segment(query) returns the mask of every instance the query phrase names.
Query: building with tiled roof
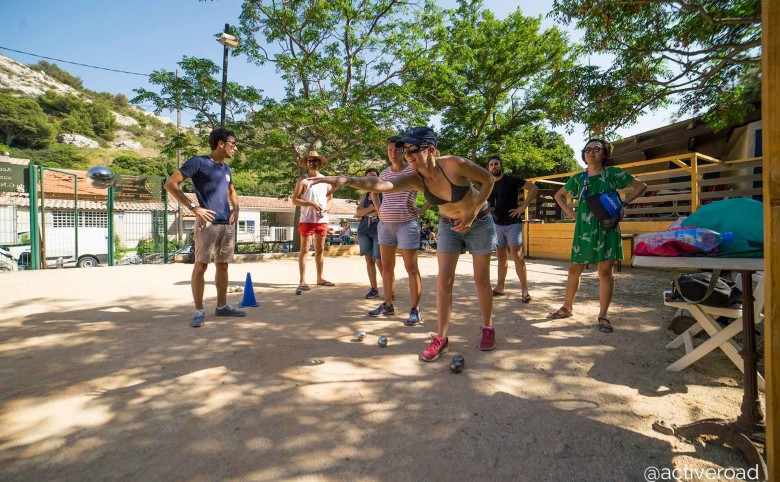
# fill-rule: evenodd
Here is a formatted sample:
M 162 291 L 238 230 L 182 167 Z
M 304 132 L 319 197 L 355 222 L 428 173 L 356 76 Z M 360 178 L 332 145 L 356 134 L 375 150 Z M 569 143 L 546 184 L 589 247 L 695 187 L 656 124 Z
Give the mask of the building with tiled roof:
M 177 202 L 169 196 L 167 206 L 163 202 L 163 179 L 155 176 L 137 176 L 121 175 L 123 183 L 115 188 L 114 219 L 114 230 L 124 248 L 133 249 L 139 242 L 163 233 L 163 224 L 167 224 L 169 236 L 184 239 L 193 229 L 195 218 L 186 207 L 180 210 Z M 46 221 L 43 231 L 50 234 L 59 228 L 75 229 L 75 209 L 78 204 L 80 228 L 105 228 L 107 224 L 107 190 L 93 187 L 85 171 L 44 169 L 41 177 L 42 192 L 39 196 L 39 206 L 43 206 L 43 215 Z M 239 242 L 263 240 L 283 241 L 292 239 L 296 208 L 289 199 L 257 196 L 239 196 L 240 211 L 237 230 Z M 16 174 L 14 181 L 8 176 L 7 187 L 0 190 L 0 245 L 17 243 L 21 234 L 30 232 L 30 202 L 25 180 L 20 182 L 19 170 L 29 165 L 29 161 L 0 155 L 0 167 L 5 166 Z M 351 200 L 335 199 L 330 213 L 331 223 L 354 218 L 357 203 Z M 188 198 L 195 200 L 195 194 L 187 193 Z M 180 211 L 182 216 L 181 223 L 177 220 Z M 4 178 L 0 172 L 0 184 Z M 76 200 L 76 185 L 79 196 Z M 181 224 L 182 232 L 177 233 Z

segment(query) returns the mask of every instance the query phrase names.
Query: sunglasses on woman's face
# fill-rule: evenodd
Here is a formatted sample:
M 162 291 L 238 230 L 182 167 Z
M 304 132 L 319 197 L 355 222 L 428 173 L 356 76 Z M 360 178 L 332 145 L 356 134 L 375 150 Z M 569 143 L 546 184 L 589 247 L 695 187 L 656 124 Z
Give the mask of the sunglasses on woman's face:
M 426 144 L 421 144 L 419 145 L 412 146 L 406 147 L 404 149 L 404 154 L 415 154 L 430 147 L 430 145 Z
M 582 152 L 586 154 L 591 152 L 598 153 L 602 152 L 604 149 L 601 147 L 597 147 L 599 146 L 595 147 L 587 147 L 582 150 Z

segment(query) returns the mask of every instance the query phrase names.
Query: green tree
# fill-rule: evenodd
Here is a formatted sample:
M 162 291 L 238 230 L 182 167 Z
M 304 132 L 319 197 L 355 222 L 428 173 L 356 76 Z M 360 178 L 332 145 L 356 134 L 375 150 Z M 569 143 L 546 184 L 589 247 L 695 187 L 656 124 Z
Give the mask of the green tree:
M 164 110 L 189 110 L 196 113 L 192 123 L 201 128 L 213 129 L 220 125 L 221 91 L 221 81 L 218 76 L 222 69 L 210 60 L 185 56 L 178 64 L 182 73 L 179 77 L 175 72 L 160 70 L 153 72 L 149 78 L 149 83 L 160 87 L 158 92 L 141 88 L 133 90 L 137 94 L 130 102 L 134 104 L 150 103 L 154 105 L 156 114 L 160 114 Z M 252 112 L 255 106 L 262 98 L 261 91 L 232 82 L 227 82 L 226 123 L 231 129 L 242 124 L 241 118 Z
M 113 97 L 114 106 L 118 107 L 128 107 L 129 105 L 129 101 L 126 95 L 121 93 L 117 94 Z
M 285 182 L 289 194 L 298 170 L 296 162 L 311 148 L 331 159 L 330 173 L 362 168 L 361 160 L 383 155 L 385 136 L 423 117 L 423 107 L 414 101 L 412 86 L 402 82 L 403 74 L 420 62 L 408 53 L 421 33 L 415 26 L 414 2 L 391 0 L 316 2 L 267 2 L 248 0 L 244 4 L 237 33 L 242 40 L 237 52 L 246 54 L 250 60 L 260 65 L 274 65 L 286 85 L 286 95 L 279 101 L 266 99 L 252 117 L 251 143 L 256 147 L 247 155 L 251 165 L 276 171 L 275 178 Z
M 96 136 L 89 113 L 86 109 L 78 109 L 69 113 L 59 124 L 59 133 L 63 134 L 74 133 L 81 134 L 91 138 Z
M 10 147 L 15 143 L 23 146 L 38 147 L 46 147 L 52 142 L 55 132 L 54 128 L 49 123 L 47 117 L 36 101 L 32 99 L 15 97 L 9 94 L 0 93 L 0 131 L 4 136 L 4 143 Z
M 60 94 L 50 89 L 37 98 L 38 102 L 45 113 L 55 117 L 66 117 L 74 111 L 82 110 L 84 106 L 84 101 L 73 95 L 65 94 L 67 95 Z
M 750 102 L 760 97 L 761 23 L 761 0 L 660 0 L 629 2 L 617 0 L 554 0 L 554 15 L 566 24 L 572 23 L 584 33 L 580 47 L 581 58 L 595 54 L 605 54 L 614 59 L 611 66 L 604 69 L 582 65 L 559 75 L 550 94 L 558 100 L 561 111 L 570 111 L 574 120 L 585 123 L 593 132 L 608 134 L 618 127 L 632 124 L 641 114 L 665 105 L 675 104 L 680 113 L 700 114 L 707 113 L 705 120 L 715 129 L 740 120 L 752 109 Z
M 32 163 L 47 167 L 70 169 L 80 169 L 84 170 L 89 168 L 89 161 L 79 148 L 71 145 L 55 144 L 52 147 L 44 149 L 13 149 L 12 154 L 16 157 L 30 159 Z
M 65 84 L 78 90 L 83 90 L 83 84 L 80 78 L 73 75 L 62 69 L 55 63 L 50 63 L 44 60 L 41 60 L 36 64 L 29 65 L 30 68 L 44 73 Z
M 110 165 L 112 170 L 118 173 L 142 175 L 152 175 L 166 177 L 172 174 L 176 167 L 176 160 L 165 156 L 151 157 L 142 157 L 129 154 L 123 154 L 114 158 Z
M 526 178 L 535 177 L 555 173 L 563 173 L 577 171 L 580 167 L 574 157 L 574 151 L 566 142 L 562 135 L 548 129 L 538 123 L 534 125 L 523 126 L 511 134 L 503 137 L 500 145 L 496 145 L 494 153 L 500 154 L 506 172 L 520 175 Z
M 85 107 L 85 109 L 89 117 L 92 130 L 96 135 L 106 140 L 110 140 L 114 137 L 116 122 L 115 118 L 111 111 L 102 103 L 93 102 Z
M 527 126 L 539 124 L 551 118 L 547 100 L 540 94 L 550 76 L 564 64 L 569 48 L 567 38 L 556 27 L 542 31 L 540 18 L 525 17 L 519 8 L 502 20 L 483 8 L 482 0 L 460 0 L 458 8 L 447 12 L 448 23 L 433 30 L 433 49 L 421 44 L 417 53 L 425 62 L 421 69 L 409 73 L 407 78 L 417 86 L 417 91 L 424 93 L 423 99 L 441 113 L 442 150 L 450 150 L 475 160 L 484 157 L 502 146 L 505 138 L 525 139 L 515 134 Z

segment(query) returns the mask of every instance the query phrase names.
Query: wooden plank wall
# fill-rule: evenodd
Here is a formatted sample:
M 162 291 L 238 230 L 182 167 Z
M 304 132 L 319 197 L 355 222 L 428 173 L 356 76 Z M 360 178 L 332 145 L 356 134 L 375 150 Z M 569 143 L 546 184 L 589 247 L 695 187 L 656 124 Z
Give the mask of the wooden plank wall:
M 569 260 L 573 238 L 574 222 L 562 222 L 560 223 L 527 223 L 525 233 L 525 254 L 538 258 L 543 258 L 561 260 Z M 661 220 L 657 221 L 627 221 L 621 222 L 621 234 L 641 234 L 659 231 L 667 229 L 673 222 L 672 220 Z M 626 266 L 631 256 L 630 245 L 630 240 L 624 240 L 623 247 Z
M 780 194 L 780 111 L 777 107 L 780 103 L 780 1 L 765 1 L 761 3 L 762 9 L 762 91 L 763 155 L 766 161 L 763 171 L 764 179 L 765 264 L 767 277 L 766 287 L 765 324 L 766 407 L 767 418 L 766 427 L 767 445 L 766 456 L 769 472 L 768 481 L 780 481 L 780 411 L 778 407 L 780 400 L 780 324 L 777 319 L 780 312 L 780 296 L 777 279 L 780 274 Z

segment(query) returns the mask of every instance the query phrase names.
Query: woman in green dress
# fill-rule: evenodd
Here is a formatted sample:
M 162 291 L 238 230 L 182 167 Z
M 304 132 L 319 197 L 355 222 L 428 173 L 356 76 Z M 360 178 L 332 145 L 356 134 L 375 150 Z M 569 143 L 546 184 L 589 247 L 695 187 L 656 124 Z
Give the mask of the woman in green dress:
M 611 333 L 613 328 L 607 316 L 608 309 L 612 299 L 615 283 L 613 275 L 613 268 L 616 261 L 624 258 L 619 224 L 610 229 L 605 228 L 590 210 L 584 200 L 584 192 L 587 187 L 587 195 L 599 194 L 629 187 L 631 192 L 622 203 L 626 205 L 642 195 L 646 189 L 646 184 L 617 167 L 607 167 L 611 147 L 604 139 L 590 139 L 582 151 L 582 159 L 587 165 L 587 170 L 572 176 L 555 195 L 556 200 L 566 214 L 576 220 L 564 303 L 558 310 L 549 314 L 546 318 L 553 319 L 567 318 L 573 316 L 573 302 L 579 287 L 581 275 L 587 263 L 597 264 L 600 284 L 599 293 L 600 309 L 598 319 L 598 329 L 604 333 Z M 568 193 L 580 200 L 576 212 L 566 203 L 565 198 Z

